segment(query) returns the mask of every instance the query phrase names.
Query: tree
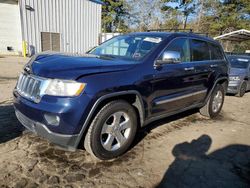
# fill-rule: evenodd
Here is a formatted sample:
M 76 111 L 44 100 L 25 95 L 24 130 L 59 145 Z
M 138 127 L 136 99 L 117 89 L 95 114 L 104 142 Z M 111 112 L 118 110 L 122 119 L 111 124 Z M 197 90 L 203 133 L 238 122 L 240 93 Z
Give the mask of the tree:
M 162 17 L 160 9 L 161 1 L 162 0 L 139 0 L 133 1 L 135 0 L 127 0 L 127 1 L 129 16 L 128 24 L 130 25 L 133 30 L 144 31 L 145 31 L 149 29 L 158 29 L 161 25 L 162 21 Z
M 166 28 L 174 30 L 177 29 L 181 28 L 182 22 L 181 23 L 182 18 L 182 14 L 179 10 L 172 7 L 170 7 L 162 6 L 161 10 L 163 11 L 164 15 L 164 19 L 163 28 Z
M 250 5 L 249 0 L 226 0 L 222 1 L 218 0 L 205 0 L 203 6 L 203 15 L 201 16 L 200 23 L 197 29 L 200 32 L 208 32 L 210 36 L 215 36 L 236 30 L 241 29 L 250 29 Z M 243 42 L 238 44 L 226 41 L 228 42 L 222 42 L 226 50 L 242 51 L 242 52 L 247 49 L 247 46 L 249 46 L 250 41 Z
M 103 0 L 103 1 L 105 5 L 102 6 L 102 28 L 103 32 L 127 32 L 125 31 L 129 28 L 128 27 L 125 23 L 126 18 L 128 15 L 128 13 L 125 7 L 125 1 L 123 0 Z
M 174 0 L 104 0 L 107 6 L 103 6 L 102 21 L 103 32 L 117 32 L 140 31 L 145 31 L 149 29 L 168 28 L 175 30 L 181 28 L 192 28 L 195 32 L 207 33 L 212 37 L 228 32 L 240 29 L 250 29 L 250 5 L 249 0 Z M 227 42 L 226 47 L 234 49 L 236 51 L 242 51 L 245 49 L 249 48 L 250 42 L 243 42 L 240 44 L 234 45 L 234 43 Z
M 205 1 L 204 2 L 204 10 L 205 14 L 202 16 L 201 20 L 202 24 L 201 24 L 199 29 L 202 31 L 209 31 L 211 35 L 218 35 L 223 33 L 229 29 L 231 28 L 231 29 L 235 30 L 244 28 L 246 29 L 250 29 L 250 23 L 249 25 L 250 17 L 250 7 L 249 0 L 243 0 L 231 1 L 227 0 L 223 1 L 215 0 L 207 0 Z
M 177 10 L 182 13 L 183 19 L 183 29 L 186 29 L 188 18 L 190 15 L 195 13 L 196 6 L 197 6 L 194 0 L 192 0 L 178 1 L 178 4 L 176 0 L 162 0 L 163 4 L 162 8 L 161 8 L 162 10 L 167 12 L 171 11 L 172 12 L 176 10 Z M 168 4 L 170 3 L 177 3 L 177 5 L 176 6 Z

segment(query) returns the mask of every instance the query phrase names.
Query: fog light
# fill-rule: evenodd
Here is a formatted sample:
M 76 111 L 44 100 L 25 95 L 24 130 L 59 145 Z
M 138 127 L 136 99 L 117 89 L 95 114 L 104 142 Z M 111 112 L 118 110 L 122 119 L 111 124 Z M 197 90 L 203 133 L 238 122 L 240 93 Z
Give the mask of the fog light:
M 60 122 L 60 117 L 55 115 L 47 114 L 44 115 L 44 116 L 48 124 L 56 126 L 58 126 Z

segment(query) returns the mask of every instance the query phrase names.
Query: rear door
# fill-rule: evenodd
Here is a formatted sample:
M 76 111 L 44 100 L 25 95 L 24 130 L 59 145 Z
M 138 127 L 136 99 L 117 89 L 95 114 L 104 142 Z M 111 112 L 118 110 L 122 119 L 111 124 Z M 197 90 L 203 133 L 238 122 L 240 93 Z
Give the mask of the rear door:
M 208 43 L 209 45 L 210 55 L 211 59 L 210 63 L 210 67 L 213 71 L 217 71 L 221 69 L 219 68 L 225 67 L 225 60 L 222 50 L 218 45 L 210 43 Z
M 209 46 L 207 42 L 203 40 L 197 39 L 190 39 L 191 56 L 191 60 L 194 65 L 195 69 L 195 74 L 194 78 L 193 83 L 197 88 L 197 90 L 206 92 L 207 93 L 209 86 L 210 83 L 209 83 L 212 72 L 210 65 L 210 55 Z
M 160 67 L 155 69 L 154 79 L 152 84 L 154 93 L 152 103 L 152 108 L 151 115 L 156 116 L 175 111 L 183 109 L 199 103 L 204 97 L 207 91 L 199 87 L 199 79 L 200 75 L 197 75 L 196 70 L 197 62 L 190 62 L 190 47 L 188 38 L 177 38 L 172 41 L 166 48 L 162 53 L 162 54 L 166 51 L 175 51 L 180 53 L 181 57 L 181 62 L 172 64 L 164 64 Z M 161 59 L 161 56 L 158 58 Z
M 211 61 L 209 62 L 209 66 L 211 70 L 211 75 L 209 80 L 211 83 L 210 85 L 214 84 L 216 79 L 219 77 L 223 76 L 227 76 L 228 70 L 228 65 L 226 60 L 224 56 L 223 50 L 222 49 L 219 45 L 215 44 L 209 42 L 208 45 L 209 45 L 210 55 Z

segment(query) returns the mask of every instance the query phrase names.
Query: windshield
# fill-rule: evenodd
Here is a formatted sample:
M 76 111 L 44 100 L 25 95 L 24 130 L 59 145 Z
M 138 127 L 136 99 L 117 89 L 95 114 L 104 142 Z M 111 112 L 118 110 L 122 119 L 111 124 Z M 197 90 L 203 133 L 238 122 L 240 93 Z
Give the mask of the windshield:
M 95 55 L 113 58 L 121 58 L 131 60 L 137 60 L 141 59 L 145 56 L 155 47 L 162 41 L 162 37 L 142 36 L 131 36 L 127 35 L 125 36 L 118 36 L 111 39 L 103 43 L 99 46 L 90 51 L 89 53 Z
M 248 67 L 249 63 L 249 59 L 241 58 L 229 58 L 230 62 L 232 68 L 237 68 L 246 69 Z

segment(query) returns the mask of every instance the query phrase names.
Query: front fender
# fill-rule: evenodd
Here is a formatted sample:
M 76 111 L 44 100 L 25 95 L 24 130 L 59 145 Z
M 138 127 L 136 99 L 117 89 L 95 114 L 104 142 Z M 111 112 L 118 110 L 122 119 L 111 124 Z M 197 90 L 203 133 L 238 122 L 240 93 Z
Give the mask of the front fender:
M 75 144 L 76 144 L 75 147 L 77 147 L 78 146 L 88 127 L 93 116 L 101 103 L 106 100 L 115 97 L 119 97 L 132 94 L 135 95 L 136 95 L 136 99 L 134 103 L 132 105 L 137 108 L 140 117 L 140 121 L 141 127 L 144 123 L 145 115 L 145 110 L 143 101 L 141 95 L 138 91 L 134 90 L 129 90 L 125 91 L 121 91 L 108 94 L 104 95 L 100 97 L 96 100 L 87 117 L 85 121 L 84 122 L 78 137 Z

